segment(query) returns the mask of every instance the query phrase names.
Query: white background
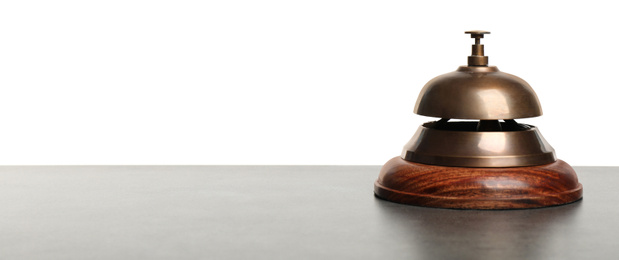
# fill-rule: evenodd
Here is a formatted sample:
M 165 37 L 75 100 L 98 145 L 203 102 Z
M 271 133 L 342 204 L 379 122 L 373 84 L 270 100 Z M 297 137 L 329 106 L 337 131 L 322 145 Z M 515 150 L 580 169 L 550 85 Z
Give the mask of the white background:
M 619 165 L 616 152 L 619 142 L 617 137 L 619 36 L 619 15 L 612 1 L 587 1 L 583 4 L 567 1 L 339 1 L 269 1 L 162 1 L 3 1 L 0 5 L 0 164 L 345 164 L 378 165 L 397 155 L 421 123 L 435 119 L 415 115 L 412 110 L 419 91 L 428 80 L 465 64 L 473 40 L 462 32 L 481 28 L 493 32 L 483 40 L 491 65 L 526 79 L 536 91 L 544 109 L 543 117 L 519 121 L 538 126 L 559 157 L 573 165 Z

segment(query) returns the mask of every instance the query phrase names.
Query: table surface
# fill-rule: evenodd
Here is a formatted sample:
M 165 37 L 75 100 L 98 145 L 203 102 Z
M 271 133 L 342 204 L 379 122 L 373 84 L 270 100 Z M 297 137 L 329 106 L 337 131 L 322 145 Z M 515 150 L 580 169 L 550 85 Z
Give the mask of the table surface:
M 379 166 L 1 166 L 0 174 L 0 259 L 356 259 L 617 259 L 619 255 L 619 196 L 616 185 L 619 181 L 619 167 L 575 167 L 584 188 L 584 200 L 564 206 L 529 210 L 490 211 L 435 209 L 396 204 L 375 198 L 373 194 L 373 183 L 378 176 Z

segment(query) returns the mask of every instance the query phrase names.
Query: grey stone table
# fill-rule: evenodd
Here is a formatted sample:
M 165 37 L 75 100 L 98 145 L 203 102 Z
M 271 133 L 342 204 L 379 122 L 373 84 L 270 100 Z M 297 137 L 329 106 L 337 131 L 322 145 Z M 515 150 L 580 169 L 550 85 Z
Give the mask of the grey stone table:
M 435 209 L 401 205 L 380 200 L 373 196 L 373 183 L 378 175 L 379 166 L 2 166 L 0 170 L 0 259 L 619 259 L 619 168 L 615 167 L 575 167 L 584 186 L 584 200 L 565 206 L 531 210 L 486 211 Z

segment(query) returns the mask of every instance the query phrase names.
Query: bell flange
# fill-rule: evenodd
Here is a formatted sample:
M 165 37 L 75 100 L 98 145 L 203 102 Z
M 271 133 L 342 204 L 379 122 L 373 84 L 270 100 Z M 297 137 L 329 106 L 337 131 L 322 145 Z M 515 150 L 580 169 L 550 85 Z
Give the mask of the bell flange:
M 509 131 L 473 131 L 478 123 L 474 122 L 460 122 L 446 123 L 456 130 L 435 129 L 436 122 L 429 122 L 419 127 L 411 139 L 404 147 L 401 157 L 407 161 L 435 165 L 465 167 L 518 167 L 548 164 L 556 161 L 555 151 L 552 147 L 544 138 L 535 126 L 519 124 L 524 129 Z
M 416 102 L 414 112 L 420 115 L 443 118 L 489 120 L 514 119 L 536 117 L 542 115 L 541 105 L 535 92 L 527 82 L 516 76 L 502 72 L 496 66 L 461 66 L 456 71 L 438 76 L 428 82 L 422 89 Z
M 582 187 L 572 167 L 563 161 L 558 160 L 550 164 L 525 167 L 493 168 L 468 168 L 439 166 L 422 164 L 406 161 L 399 157 L 395 157 L 386 163 L 381 169 L 378 180 L 374 184 L 375 195 L 379 198 L 398 203 L 429 207 L 461 209 L 519 209 L 536 208 L 561 205 L 571 203 L 582 199 Z

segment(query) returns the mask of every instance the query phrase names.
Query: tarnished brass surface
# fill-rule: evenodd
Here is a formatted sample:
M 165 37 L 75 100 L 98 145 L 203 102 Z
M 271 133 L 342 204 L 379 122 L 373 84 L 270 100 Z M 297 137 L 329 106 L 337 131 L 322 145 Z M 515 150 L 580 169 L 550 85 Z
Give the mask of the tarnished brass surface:
M 415 106 L 415 113 L 427 116 L 445 118 L 490 120 L 528 118 L 542 115 L 542 110 L 536 94 L 526 81 L 516 76 L 499 71 L 496 66 L 488 66 L 488 57 L 484 55 L 484 46 L 480 44 L 480 39 L 491 32 L 483 31 L 467 31 L 476 42 L 472 47 L 472 55 L 468 57 L 468 66 L 461 66 L 456 71 L 438 76 L 428 82 L 422 89 Z
M 456 71 L 441 75 L 429 81 L 422 89 L 416 103 L 414 112 L 421 115 L 433 117 L 461 119 L 480 119 L 484 120 L 513 119 L 533 117 L 542 115 L 542 110 L 536 94 L 527 82 L 516 76 L 502 72 L 496 66 L 461 66 Z
M 556 161 L 554 150 L 547 142 L 536 127 L 528 125 L 522 125 L 529 129 L 509 131 L 485 131 L 441 130 L 432 128 L 433 122 L 422 125 L 411 139 L 405 146 L 402 153 L 402 158 L 408 161 L 426 164 L 465 167 L 511 167 L 541 165 Z M 459 122 L 450 124 L 461 124 L 465 125 L 464 129 L 475 128 L 477 122 Z
M 479 30 L 469 30 L 471 31 L 466 31 L 465 34 L 471 34 L 471 38 L 476 38 L 478 34 L 479 36 L 480 34 L 479 38 L 483 38 L 483 35 L 486 34 L 490 34 L 490 32 L 489 31 Z

